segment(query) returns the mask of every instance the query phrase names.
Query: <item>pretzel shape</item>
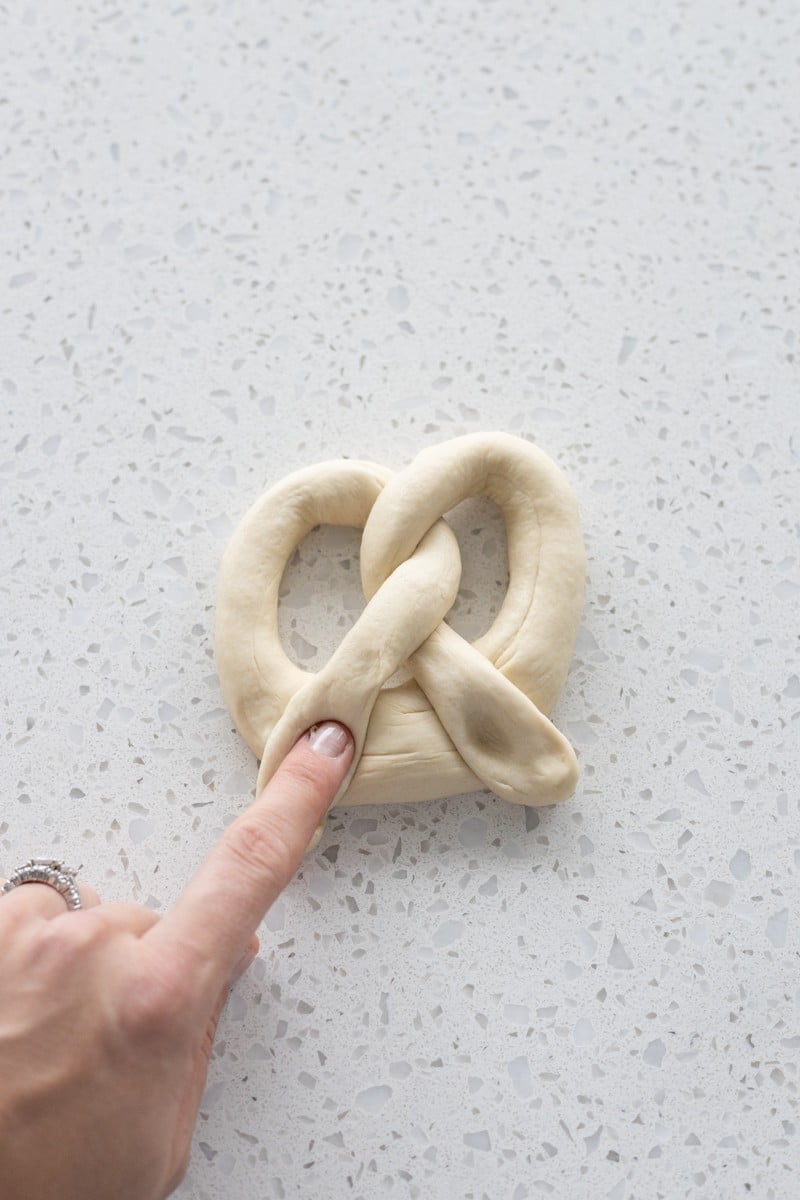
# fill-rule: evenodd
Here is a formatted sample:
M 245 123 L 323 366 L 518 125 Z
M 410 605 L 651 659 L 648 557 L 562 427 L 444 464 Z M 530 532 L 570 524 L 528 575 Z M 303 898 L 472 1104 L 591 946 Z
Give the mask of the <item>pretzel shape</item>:
M 585 561 L 576 500 L 563 474 L 543 452 L 525 440 L 500 432 L 462 436 L 424 450 L 398 474 L 370 462 L 339 460 L 296 471 L 265 493 L 242 518 L 224 554 L 217 587 L 216 657 L 223 696 L 240 733 L 261 763 L 256 786 L 259 792 L 302 732 L 317 721 L 334 718 L 349 727 L 356 741 L 353 762 L 333 802 L 352 805 L 430 800 L 486 787 L 512 803 L 537 805 L 558 803 L 573 793 L 579 772 L 572 746 L 547 718 L 565 681 L 581 616 Z M 303 671 L 286 656 L 278 632 L 278 595 L 285 566 L 300 540 L 320 523 L 363 528 L 360 571 L 367 605 L 325 666 L 317 673 Z M 508 594 L 488 631 L 471 644 L 443 621 L 457 595 L 462 567 L 457 539 L 442 516 L 463 499 L 483 494 L 499 505 L 505 519 L 509 568 Z M 402 664 L 413 678 L 391 689 L 382 686 Z

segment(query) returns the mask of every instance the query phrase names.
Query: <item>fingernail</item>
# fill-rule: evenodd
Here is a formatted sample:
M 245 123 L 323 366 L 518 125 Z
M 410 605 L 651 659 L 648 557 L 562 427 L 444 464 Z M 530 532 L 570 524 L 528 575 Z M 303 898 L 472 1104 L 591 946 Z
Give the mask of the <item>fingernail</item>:
M 333 721 L 327 721 L 318 725 L 312 726 L 308 733 L 310 747 L 317 753 L 332 758 L 340 757 L 347 749 L 352 741 L 351 735 L 345 727 Z
M 255 960 L 256 954 L 253 950 L 248 949 L 241 956 L 233 970 L 231 977 L 231 986 L 237 982 L 246 972 Z

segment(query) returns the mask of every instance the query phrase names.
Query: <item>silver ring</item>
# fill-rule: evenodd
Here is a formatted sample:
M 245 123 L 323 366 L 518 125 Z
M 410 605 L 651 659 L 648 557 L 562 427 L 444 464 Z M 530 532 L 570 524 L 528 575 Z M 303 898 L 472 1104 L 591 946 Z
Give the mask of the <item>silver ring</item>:
M 69 910 L 77 910 L 82 907 L 80 895 L 74 879 L 81 867 L 76 869 L 68 868 L 58 860 L 46 858 L 33 858 L 15 870 L 0 890 L 0 894 L 8 894 L 18 887 L 30 883 L 41 883 L 54 889 L 62 896 Z

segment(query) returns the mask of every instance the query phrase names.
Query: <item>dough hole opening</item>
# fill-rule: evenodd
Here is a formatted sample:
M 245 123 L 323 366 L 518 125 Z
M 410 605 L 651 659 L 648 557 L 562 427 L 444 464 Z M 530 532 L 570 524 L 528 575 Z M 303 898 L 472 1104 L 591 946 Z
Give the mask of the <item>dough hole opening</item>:
M 485 496 L 467 498 L 444 515 L 457 537 L 462 559 L 462 577 L 457 598 L 446 618 L 447 624 L 469 642 L 473 642 L 487 631 L 502 606 L 508 587 L 509 575 L 505 521 L 501 509 Z
M 315 527 L 300 541 L 290 557 L 284 571 L 279 590 L 278 627 L 282 644 L 289 659 L 302 670 L 318 672 L 330 658 L 347 632 L 357 621 L 365 607 L 360 574 L 360 550 L 362 531 L 354 527 L 323 524 Z M 404 668 L 394 674 L 383 687 L 395 686 L 410 677 Z
M 355 624 L 365 606 L 360 580 L 360 552 L 361 530 L 348 526 L 318 525 L 300 541 L 287 562 L 279 588 L 278 622 L 279 633 L 287 656 L 301 669 L 316 672 L 326 663 L 348 630 Z

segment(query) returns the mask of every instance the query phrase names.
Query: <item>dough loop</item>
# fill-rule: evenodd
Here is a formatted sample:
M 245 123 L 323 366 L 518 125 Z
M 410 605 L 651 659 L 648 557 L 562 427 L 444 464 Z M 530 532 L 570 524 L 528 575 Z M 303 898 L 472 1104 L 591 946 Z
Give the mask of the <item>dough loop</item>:
M 396 473 L 371 463 L 343 459 L 294 472 L 262 496 L 241 520 L 223 557 L 217 597 L 216 656 L 223 695 L 238 729 L 261 763 L 256 787 L 262 788 L 301 733 L 313 723 L 333 718 L 350 727 L 355 739 L 354 761 L 333 803 L 350 804 L 422 801 L 486 787 L 511 802 L 529 805 L 553 804 L 573 794 L 579 769 L 571 745 L 547 718 L 566 679 L 582 608 L 584 557 L 576 500 L 562 473 L 542 451 L 521 438 L 501 433 L 482 433 L 457 438 L 421 452 L 408 467 Z M 325 666 L 316 674 L 303 671 L 286 656 L 278 632 L 278 591 L 286 564 L 301 539 L 320 523 L 362 527 L 361 574 L 367 606 Z M 503 510 L 508 544 L 509 586 L 502 607 L 488 631 L 470 644 L 443 622 L 460 587 L 461 561 L 457 540 L 443 515 L 466 497 L 487 495 Z M 382 686 L 402 664 L 413 678 L 391 689 Z

